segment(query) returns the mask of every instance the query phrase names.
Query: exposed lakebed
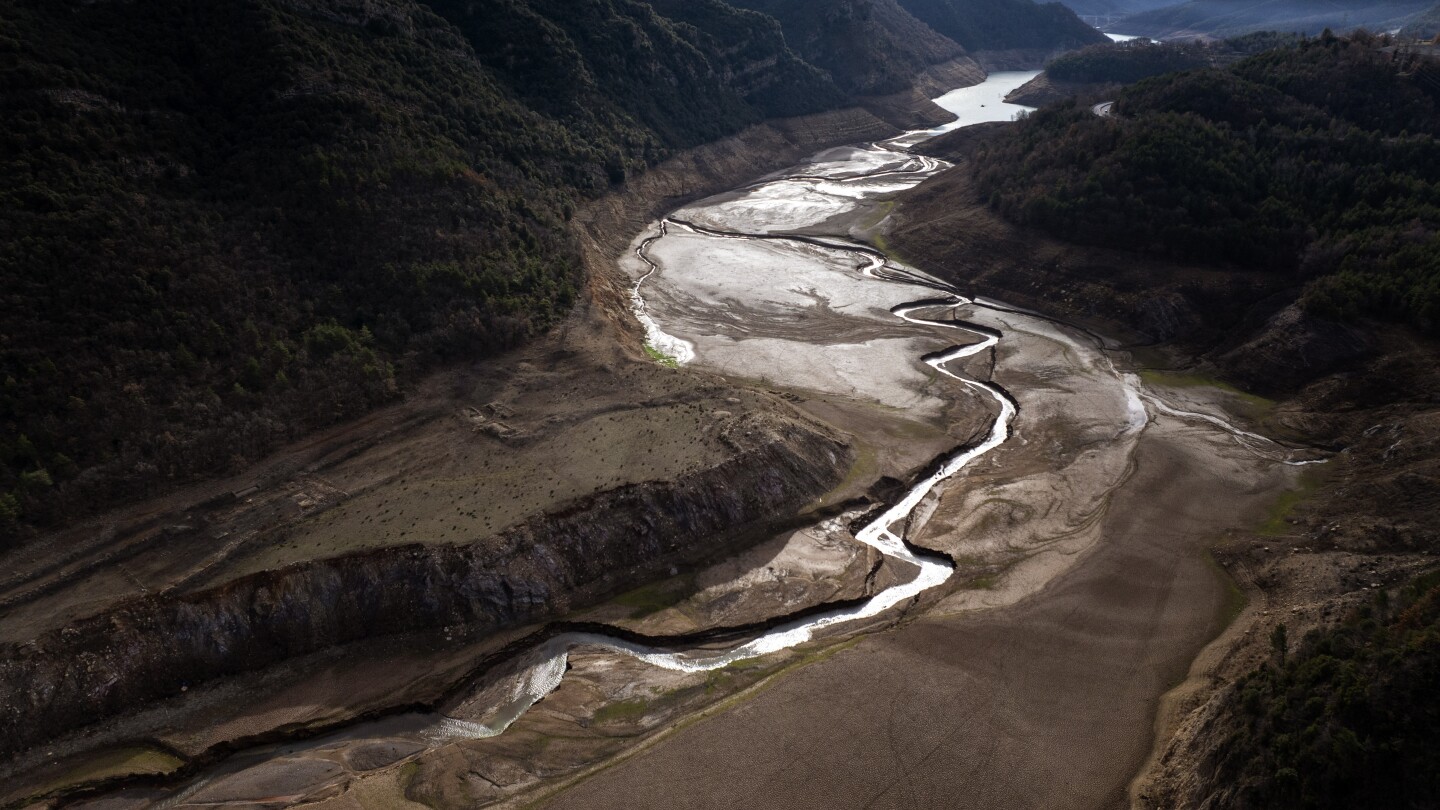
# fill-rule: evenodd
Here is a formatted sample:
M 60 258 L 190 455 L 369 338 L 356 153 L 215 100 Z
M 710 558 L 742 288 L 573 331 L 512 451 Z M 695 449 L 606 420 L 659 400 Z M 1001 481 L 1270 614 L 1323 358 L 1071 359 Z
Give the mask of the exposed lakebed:
M 510 800 L 581 775 L 632 747 L 628 741 L 674 725 L 801 665 L 810 681 L 845 654 L 840 644 L 917 616 L 943 617 L 1014 603 L 1060 578 L 1104 537 L 1113 498 L 1136 474 L 1137 450 L 1156 417 L 1215 455 L 1228 474 L 1252 490 L 1281 482 L 1288 451 L 1229 423 L 1219 402 L 1174 408 L 1117 365 L 1108 347 L 1086 332 L 960 292 L 861 241 L 882 232 L 891 196 L 948 166 L 904 150 L 937 131 L 911 133 L 883 143 L 830 150 L 777 176 L 678 210 L 640 236 L 623 268 L 636 280 L 635 303 L 653 349 L 671 359 L 782 393 L 876 448 L 908 430 L 945 450 L 872 514 L 849 513 L 770 544 L 762 565 L 716 567 L 721 573 L 631 623 L 621 637 L 586 631 L 549 635 L 492 670 L 473 692 L 438 714 L 405 714 L 305 742 L 252 750 L 173 790 L 133 790 L 102 800 L 97 806 L 279 805 L 365 794 L 384 796 L 417 789 L 441 804 Z M 743 616 L 781 617 L 772 625 L 707 644 L 656 644 L 684 613 L 716 616 L 717 594 L 748 606 Z M 1000 100 L 1034 73 L 1010 73 L 937 99 L 965 124 L 1010 118 L 1018 109 Z M 655 758 L 643 756 L 580 786 L 574 806 L 603 806 L 626 794 L 626 772 Z M 648 797 L 636 806 L 663 806 L 664 781 L 631 774 Z M 829 575 L 857 579 L 857 587 L 829 592 L 812 586 Z M 760 604 L 786 589 L 767 585 L 804 580 L 793 602 Z M 1214 630 L 1196 619 L 1186 644 Z M 566 728 L 600 729 L 601 742 Z M 837 677 L 819 691 L 850 689 Z M 844 601 L 828 609 L 816 593 Z

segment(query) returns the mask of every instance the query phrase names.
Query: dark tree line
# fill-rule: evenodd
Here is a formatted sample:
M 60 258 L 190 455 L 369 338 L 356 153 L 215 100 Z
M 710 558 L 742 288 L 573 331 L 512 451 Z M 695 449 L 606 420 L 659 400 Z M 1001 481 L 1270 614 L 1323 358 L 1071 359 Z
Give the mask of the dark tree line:
M 1046 63 L 1046 74 L 1057 81 L 1090 84 L 1132 84 L 1153 76 L 1233 63 L 1241 58 L 1300 43 L 1303 39 L 1298 35 L 1273 32 L 1258 32 L 1238 37 L 1216 41 L 1177 41 L 1158 42 L 1143 38 L 1119 42 L 1103 42 L 1063 54 Z
M 207 3 L 167 0 L 130 4 L 16 0 L 0 16 L 0 411 L 0 546 L 39 526 L 247 463 L 285 440 L 391 400 L 406 377 L 440 361 L 501 351 L 547 327 L 569 309 L 579 289 L 577 254 L 563 226 L 577 204 L 673 151 L 727 134 L 770 115 L 807 113 L 850 101 L 826 74 L 790 53 L 776 20 L 720 3 L 696 4 L 678 21 L 629 0 L 565 3 L 558 0 L 438 0 L 377 5 L 266 0 Z
M 1373 602 L 1352 612 L 1336 628 L 1309 633 L 1291 653 L 1283 624 L 1272 633 L 1273 659 L 1235 684 L 1221 719 L 1233 732 L 1219 750 L 1210 783 L 1232 790 L 1227 806 L 1241 808 L 1284 807 L 1324 809 L 1361 807 L 1434 807 L 1440 799 L 1440 696 L 1434 688 L 1440 681 L 1440 573 L 1430 573 L 1403 587 L 1393 602 L 1381 592 Z
M 1138 39 L 1125 42 L 1097 44 L 1059 56 L 1046 65 L 1046 73 L 1050 78 L 1060 82 L 1130 84 L 1153 76 L 1207 66 L 1212 61 L 1209 49 L 1198 43 L 1153 43 L 1148 40 Z
M 973 165 L 981 193 L 1005 216 L 1075 241 L 1132 249 L 1179 259 L 1286 272 L 1307 283 L 1304 303 L 1315 311 L 1337 318 L 1374 317 L 1404 322 L 1434 334 L 1440 327 L 1440 83 L 1440 72 L 1432 62 L 1382 48 L 1386 40 L 1363 36 L 1345 39 L 1328 35 L 1244 59 L 1226 68 L 1208 68 L 1150 78 L 1122 91 L 1111 117 L 1100 118 L 1076 103 L 1040 110 L 1021 123 L 1012 137 L 995 141 Z

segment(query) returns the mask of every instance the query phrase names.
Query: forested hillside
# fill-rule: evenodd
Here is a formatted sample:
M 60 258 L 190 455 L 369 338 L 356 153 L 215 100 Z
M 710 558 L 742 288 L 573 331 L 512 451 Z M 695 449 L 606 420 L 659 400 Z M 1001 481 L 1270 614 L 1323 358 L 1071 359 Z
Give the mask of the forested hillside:
M 1317 3 L 1310 0 L 1271 0 L 1262 4 L 1246 0 L 1188 0 L 1132 14 L 1107 27 L 1112 32 L 1160 38 L 1229 37 L 1257 31 L 1279 31 L 1316 35 L 1328 28 L 1342 33 L 1364 28 L 1374 31 L 1394 31 L 1430 4 L 1428 0 L 1352 0 L 1342 3 Z
M 1434 807 L 1440 800 L 1440 782 L 1434 765 L 1440 755 L 1440 706 L 1433 689 L 1440 677 L 1440 574 L 1429 573 L 1404 586 L 1393 603 L 1381 590 L 1374 601 L 1352 611 L 1338 626 L 1306 636 L 1291 654 L 1283 624 L 1273 633 L 1274 659 L 1234 684 L 1217 725 L 1231 730 L 1214 763 L 1208 763 L 1208 780 L 1224 806 L 1239 808 L 1293 807 L 1316 808 L 1389 807 Z
M 1126 42 L 1096 44 L 1058 57 L 1047 64 L 1045 72 L 1050 79 L 1062 82 L 1093 84 L 1128 84 L 1161 74 L 1198 68 L 1210 64 L 1209 50 L 1198 43 L 1156 43 L 1138 39 Z
M 1113 98 L 1120 85 L 1132 84 L 1150 77 L 1203 67 L 1227 65 L 1247 56 L 1301 41 L 1301 36 L 1272 32 L 1262 32 L 1225 40 L 1156 42 L 1144 39 L 1100 43 L 1064 53 L 1046 63 L 1044 73 L 1013 92 L 1007 101 L 1039 108 L 1070 97 L 1079 97 L 1092 103 Z
M 964 49 L 888 0 L 589 0 L 236 0 L 224 3 L 15 0 L 0 19 L 0 271 L 6 279 L 0 337 L 0 546 L 38 527 L 247 463 L 282 442 L 393 399 L 414 376 L 437 363 L 501 351 L 543 330 L 569 309 L 582 283 L 565 222 L 578 205 L 678 150 L 716 139 L 767 118 L 811 113 L 855 103 L 856 97 L 903 91 L 926 67 L 964 54 Z M 1020 0 L 1015 19 L 1050 18 L 1052 12 Z
M 980 194 L 1007 217 L 1073 241 L 1132 249 L 1183 260 L 1289 272 L 1308 284 L 1305 300 L 1311 310 L 1342 319 L 1365 315 L 1405 322 L 1432 333 L 1440 327 L 1440 70 L 1430 61 L 1382 50 L 1383 40 L 1327 36 L 1246 59 L 1226 69 L 1206 69 L 1148 79 L 1122 92 L 1110 117 L 1101 118 L 1074 103 L 1041 110 L 1020 124 L 1013 136 L 988 145 L 973 163 Z
M 847 104 L 853 90 L 792 52 L 776 19 L 713 0 L 681 4 L 604 0 L 579 4 L 554 0 L 239 0 L 225 3 L 16 0 L 0 16 L 0 268 L 5 280 L 0 347 L 0 544 L 42 525 L 154 492 L 198 474 L 237 468 L 282 441 L 393 399 L 406 378 L 437 362 L 502 350 L 547 327 L 570 307 L 580 284 L 575 254 L 563 226 L 576 205 L 673 151 L 722 136 L 770 116 L 806 113 Z M 876 51 L 850 56 L 858 71 L 901 77 L 959 49 L 933 33 L 892 62 Z
M 963 55 L 966 50 L 914 18 L 892 0 L 840 0 L 819 6 L 809 0 L 732 0 L 732 4 L 759 11 L 779 21 L 789 45 L 808 61 L 829 73 L 841 90 L 858 95 L 872 95 L 898 92 L 908 88 L 914 75 L 928 65 Z M 667 9 L 683 0 L 663 0 L 656 8 Z M 1026 0 L 1026 5 L 1034 10 L 1034 4 Z
M 1094 28 L 1084 23 L 1068 8 L 1056 2 L 1037 5 L 1024 0 L 900 0 L 901 5 L 918 19 L 945 36 L 972 50 L 1040 49 L 1051 51 L 1107 41 L 1106 37 Z

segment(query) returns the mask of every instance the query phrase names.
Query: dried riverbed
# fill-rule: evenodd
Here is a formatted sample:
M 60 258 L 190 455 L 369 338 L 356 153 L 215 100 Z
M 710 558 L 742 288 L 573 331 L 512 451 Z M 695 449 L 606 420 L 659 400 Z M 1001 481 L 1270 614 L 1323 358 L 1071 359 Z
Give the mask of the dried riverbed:
M 700 573 L 687 573 L 583 617 L 624 632 L 572 631 L 525 648 L 441 713 L 395 717 L 303 743 L 253 750 L 177 789 L 133 789 L 94 803 L 95 807 L 326 804 L 363 807 L 372 800 L 448 807 L 549 798 L 573 807 L 734 806 L 1098 806 L 1113 803 L 1148 748 L 1149 723 L 1161 691 L 1219 626 L 1224 588 L 1199 553 L 1207 539 L 1244 520 L 1290 478 L 1294 453 L 1234 427 L 1220 400 L 1176 405 L 1125 370 L 1125 356 L 1088 333 L 994 302 L 976 301 L 858 240 L 883 232 L 889 196 L 944 168 L 943 163 L 904 152 L 928 132 L 885 143 L 831 150 L 774 178 L 678 210 L 640 237 L 625 268 L 637 282 L 635 303 L 655 352 L 783 395 L 852 436 L 865 454 L 909 452 L 916 479 L 893 486 L 880 513 L 845 512 Z M 999 99 L 1032 74 L 996 74 L 987 82 L 940 99 L 970 123 L 1012 116 Z M 738 631 L 700 642 L 683 634 L 737 624 Z

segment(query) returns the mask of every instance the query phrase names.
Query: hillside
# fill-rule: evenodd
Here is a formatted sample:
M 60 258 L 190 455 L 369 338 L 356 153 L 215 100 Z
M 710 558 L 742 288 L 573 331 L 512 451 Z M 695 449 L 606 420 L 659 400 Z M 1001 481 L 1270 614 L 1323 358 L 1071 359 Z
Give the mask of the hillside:
M 1167 73 L 1194 69 L 1208 65 L 1210 54 L 1201 46 L 1190 43 L 1155 43 L 1144 40 L 1133 40 L 1127 42 L 1092 45 L 1078 51 L 1065 54 L 1047 63 L 1045 73 L 1052 80 L 1061 82 L 1091 84 L 1131 84 L 1146 78 Z
M 1436 5 L 1417 13 L 1405 21 L 1405 25 L 1400 30 L 1400 36 L 1408 38 L 1430 39 L 1440 33 L 1440 5 Z
M 1224 40 L 1163 42 L 1141 39 L 1097 44 L 1063 54 L 1047 62 L 1043 73 L 1007 96 L 1008 102 L 1038 107 L 1071 98 L 1094 102 L 1112 100 L 1122 85 L 1132 84 L 1154 76 L 1203 67 L 1228 65 L 1242 58 L 1301 41 L 1302 35 L 1258 32 Z
M 938 32 L 973 51 L 984 50 L 996 51 L 1025 49 L 1051 52 L 1107 41 L 1103 34 L 1078 19 L 1070 9 L 1056 2 L 1039 5 L 1021 0 L 979 0 L 975 2 L 955 0 L 900 0 L 902 6 L 917 18 Z
M 825 4 L 823 11 L 807 0 L 732 0 L 732 4 L 764 13 L 778 21 L 790 46 L 805 60 L 827 72 L 841 90 L 855 95 L 875 95 L 901 92 L 909 87 L 915 75 L 927 66 L 963 55 L 966 49 L 915 19 L 892 0 L 841 0 Z M 664 0 L 655 7 L 667 10 L 672 5 L 691 5 L 680 0 Z
M 240 468 L 282 442 L 395 399 L 426 368 L 507 350 L 554 323 L 572 306 L 582 285 L 566 220 L 579 204 L 674 153 L 771 117 L 810 113 L 851 104 L 855 94 L 901 89 L 917 72 L 962 50 L 891 5 L 826 0 L 835 26 L 795 36 L 823 65 L 808 63 L 786 41 L 805 16 L 772 3 L 785 22 L 722 2 L 604 0 L 578 5 L 557 0 L 244 0 L 215 7 L 163 0 L 141 6 L 20 0 L 1 18 L 0 269 L 7 281 L 1 335 L 0 546 L 39 527 L 160 491 L 197 476 Z
M 1440 121 L 1430 63 L 1391 50 L 1383 38 L 1326 36 L 1219 67 L 1167 74 L 1125 88 L 1108 118 L 1070 101 L 1043 109 L 1016 123 L 959 129 L 924 148 L 962 165 L 902 196 L 887 241 L 908 260 L 979 294 L 1052 312 L 1112 335 L 1134 330 L 1127 346 L 1147 385 L 1228 390 L 1249 399 L 1258 431 L 1299 444 L 1337 451 L 1326 463 L 1308 470 L 1256 528 L 1212 540 L 1214 557 L 1249 600 L 1160 710 L 1161 745 L 1131 790 L 1135 806 L 1165 808 L 1431 806 L 1436 795 L 1435 584 L 1440 468 L 1440 346 L 1437 342 Z
M 1305 305 L 1313 312 L 1344 320 L 1367 316 L 1403 322 L 1433 334 L 1440 325 L 1440 235 L 1440 162 L 1440 90 L 1426 78 L 1436 68 L 1428 62 L 1379 50 L 1372 41 L 1328 37 L 1247 59 L 1228 69 L 1172 74 L 1137 84 L 1120 94 L 1111 117 L 1100 118 L 1074 105 L 1043 109 L 1021 124 L 1013 137 L 992 144 L 976 163 L 977 191 L 1003 216 L 1072 241 L 1136 250 L 1170 258 L 1289 273 L 1306 284 Z
M 1310 633 L 1292 647 L 1283 626 L 1272 638 L 1274 658 L 1234 684 L 1234 698 L 1225 704 L 1214 724 L 1229 739 L 1201 765 L 1225 806 L 1240 808 L 1299 806 L 1315 808 L 1382 807 L 1428 807 L 1440 802 L 1440 776 L 1435 767 L 1440 741 L 1437 732 L 1440 708 L 1430 690 L 1440 675 L 1440 572 L 1431 572 L 1403 586 L 1393 602 L 1383 593 L 1349 611 L 1335 627 Z
M 1160 38 L 1226 37 L 1257 31 L 1274 30 L 1315 35 L 1328 28 L 1341 33 L 1361 28 L 1375 31 L 1391 31 L 1404 25 L 1409 18 L 1432 5 L 1428 0 L 1368 0 L 1364 2 L 1317 4 L 1301 0 L 1273 0 L 1263 3 L 1254 3 L 1247 0 L 1193 0 L 1129 15 L 1108 26 L 1106 30 L 1117 33 Z

